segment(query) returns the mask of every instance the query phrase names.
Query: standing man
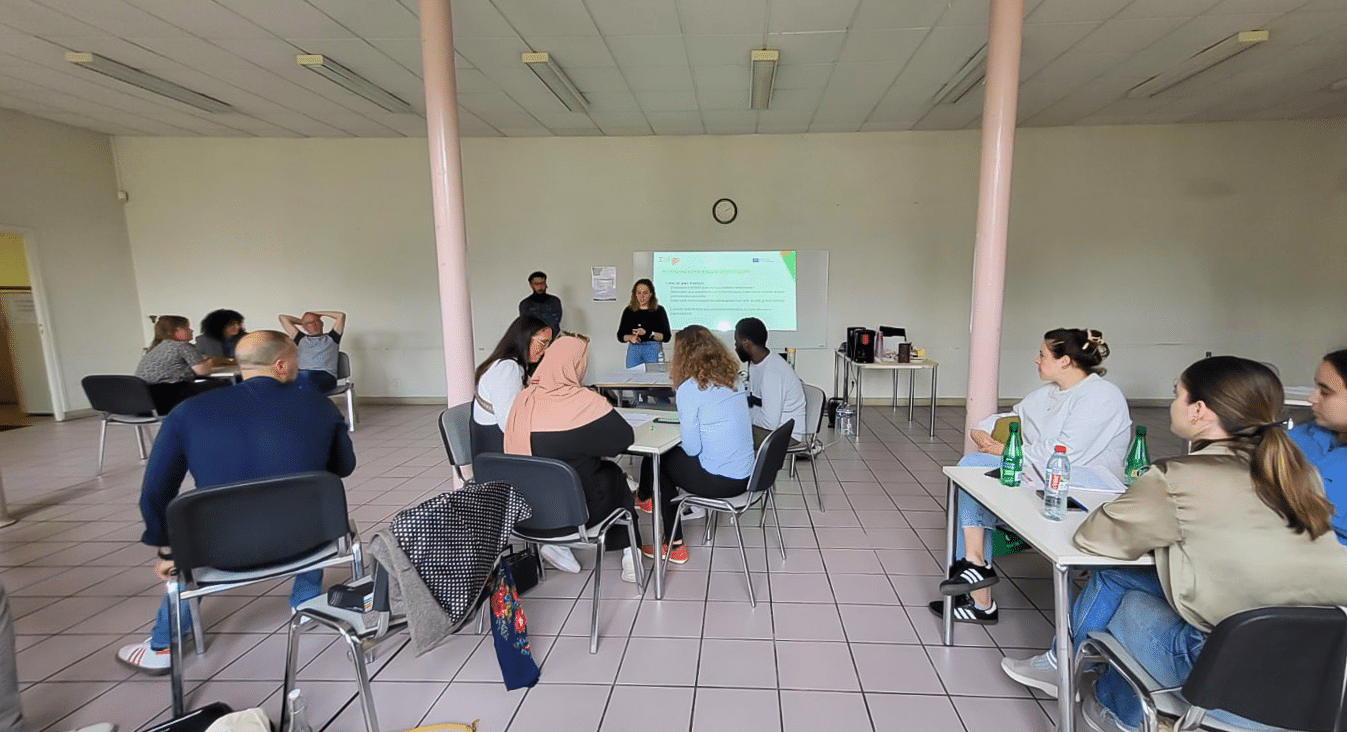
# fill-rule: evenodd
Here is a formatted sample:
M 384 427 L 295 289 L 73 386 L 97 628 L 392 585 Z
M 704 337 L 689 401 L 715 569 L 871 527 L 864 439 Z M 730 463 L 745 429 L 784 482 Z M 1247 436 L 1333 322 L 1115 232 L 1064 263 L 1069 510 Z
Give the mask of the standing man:
M 563 310 L 561 301 L 557 296 L 547 294 L 547 275 L 541 271 L 536 271 L 529 275 L 529 283 L 533 293 L 519 302 L 519 315 L 533 315 L 547 322 L 552 328 L 553 339 L 557 337 L 559 333 Z
M 768 331 L 764 323 L 757 318 L 749 317 L 741 320 L 736 324 L 734 336 L 736 353 L 741 361 L 748 363 L 750 413 L 753 424 L 755 449 L 775 429 L 788 420 L 794 419 L 793 441 L 802 440 L 806 427 L 806 403 L 801 381 L 791 366 L 782 358 L 773 355 L 767 347 Z
M 332 402 L 315 391 L 296 388 L 297 350 L 293 340 L 278 331 L 255 331 L 244 336 L 235 347 L 244 382 L 207 393 L 177 406 L 164 421 L 145 468 L 140 505 L 146 528 L 141 542 L 159 549 L 155 573 L 166 582 L 174 569 L 166 528 L 168 504 L 178 493 L 188 471 L 199 488 L 303 472 L 327 471 L 344 478 L 352 473 L 357 463 L 344 419 Z M 170 672 L 170 626 L 168 601 L 165 595 L 149 640 L 121 647 L 116 657 L 123 663 L 153 676 Z M 291 608 L 321 593 L 322 571 L 316 570 L 295 576 L 290 601 Z M 188 633 L 192 622 L 187 603 L 183 603 L 183 633 Z
M 281 314 L 279 320 L 286 334 L 293 338 L 298 350 L 299 386 L 303 388 L 314 388 L 321 392 L 326 393 L 336 388 L 339 357 L 339 346 L 344 330 L 346 314 L 340 311 L 311 311 L 303 313 L 302 318 Z M 334 322 L 330 330 L 324 334 L 323 317 L 331 318 Z

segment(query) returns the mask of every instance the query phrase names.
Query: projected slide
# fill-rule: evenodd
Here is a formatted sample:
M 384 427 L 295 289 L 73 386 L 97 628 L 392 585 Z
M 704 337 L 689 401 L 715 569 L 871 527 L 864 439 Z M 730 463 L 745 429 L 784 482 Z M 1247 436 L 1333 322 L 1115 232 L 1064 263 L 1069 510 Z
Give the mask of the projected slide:
M 797 327 L 796 251 L 694 251 L 690 252 L 653 252 L 652 270 L 659 302 L 667 311 L 671 326 L 675 329 L 698 323 L 714 330 L 731 331 L 739 319 L 752 316 L 761 319 L 772 331 L 794 331 Z

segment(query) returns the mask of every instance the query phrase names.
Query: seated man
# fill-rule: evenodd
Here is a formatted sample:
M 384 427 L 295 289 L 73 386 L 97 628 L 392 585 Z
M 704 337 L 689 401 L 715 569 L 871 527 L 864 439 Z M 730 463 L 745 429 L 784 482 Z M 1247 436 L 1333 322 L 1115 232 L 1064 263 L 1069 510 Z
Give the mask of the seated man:
M 757 318 L 749 317 L 741 320 L 736 324 L 734 337 L 736 353 L 741 361 L 748 362 L 750 415 L 752 419 L 755 450 L 774 429 L 789 420 L 796 420 L 792 434 L 793 445 L 801 440 L 806 430 L 806 402 L 801 380 L 785 359 L 774 356 L 767 347 L 768 331 L 764 323 Z
M 302 388 L 313 388 L 325 393 L 336 388 L 339 357 L 339 346 L 344 330 L 346 313 L 338 311 L 310 311 L 304 313 L 302 318 L 281 314 L 279 320 L 286 334 L 293 338 L 298 350 L 298 361 L 299 375 L 296 383 Z M 329 332 L 323 333 L 323 317 L 332 318 L 334 322 Z
M 278 331 L 255 331 L 242 337 L 235 351 L 244 382 L 201 395 L 178 406 L 164 421 L 145 469 L 140 506 L 146 526 L 141 542 L 159 549 L 156 572 L 165 582 L 174 570 L 166 528 L 168 504 L 178 493 L 189 470 L 198 488 L 303 472 L 327 471 L 344 478 L 352 473 L 357 463 L 344 419 L 332 402 L 312 390 L 296 389 L 297 359 L 295 343 Z M 147 674 L 160 675 L 170 672 L 170 625 L 168 600 L 165 595 L 149 640 L 123 647 L 117 653 L 119 661 Z M 290 598 L 291 608 L 321 593 L 321 570 L 296 575 Z M 183 634 L 190 632 L 191 616 L 183 602 Z

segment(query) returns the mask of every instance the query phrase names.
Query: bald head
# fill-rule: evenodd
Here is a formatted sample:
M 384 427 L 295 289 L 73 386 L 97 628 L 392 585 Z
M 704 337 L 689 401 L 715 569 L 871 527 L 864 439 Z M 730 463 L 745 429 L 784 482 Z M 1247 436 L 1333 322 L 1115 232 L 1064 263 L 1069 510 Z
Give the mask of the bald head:
M 257 376 L 269 376 L 285 383 L 293 381 L 297 373 L 296 360 L 296 347 L 293 341 L 282 332 L 271 330 L 252 331 L 238 341 L 235 350 L 236 358 L 245 379 Z

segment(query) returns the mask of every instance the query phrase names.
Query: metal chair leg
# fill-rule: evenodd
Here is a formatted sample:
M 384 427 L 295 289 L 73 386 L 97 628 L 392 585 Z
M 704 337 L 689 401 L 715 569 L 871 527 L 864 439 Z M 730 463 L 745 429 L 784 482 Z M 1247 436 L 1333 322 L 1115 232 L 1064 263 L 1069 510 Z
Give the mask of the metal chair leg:
M 796 453 L 790 453 L 789 471 L 788 473 L 789 477 L 794 478 L 796 477 L 796 461 L 797 457 Z
M 597 653 L 598 641 L 598 620 L 603 558 L 606 550 L 604 533 L 599 535 L 597 546 L 597 554 L 593 573 L 594 583 L 591 614 L 590 654 Z
M 108 424 L 106 414 L 101 422 L 97 468 L 96 474 L 101 474 L 103 467 L 105 448 L 106 436 Z
M 770 503 L 775 524 L 777 530 L 781 553 L 783 561 L 786 559 L 786 549 L 781 524 L 777 510 L 777 505 L 773 494 L 770 488 L 768 490 L 767 501 Z M 766 512 L 766 506 L 764 506 L 764 517 Z
M 817 474 L 816 461 L 817 455 L 811 457 L 810 463 L 819 507 L 821 512 L 826 512 L 823 501 L 821 491 L 821 486 L 819 482 Z
M 366 726 L 368 732 L 379 732 L 377 718 L 371 686 L 362 645 L 357 637 L 348 633 L 343 630 L 342 634 L 347 642 L 354 664 L 358 685 L 359 695 Z
M 346 391 L 348 418 L 348 430 L 354 433 L 357 420 L 354 399 L 354 392 L 353 388 Z
M 290 691 L 294 688 L 298 662 L 298 629 L 301 616 L 295 613 L 291 618 L 287 626 L 287 645 L 285 667 L 281 699 L 281 717 L 279 729 L 283 732 L 289 730 L 289 705 L 287 701 Z
M 169 604 L 170 642 L 170 666 L 172 710 L 175 718 L 185 715 L 185 699 L 183 685 L 183 655 L 181 626 L 182 618 L 180 592 L 180 583 L 174 578 L 167 583 L 166 593 Z
M 137 442 L 140 458 L 143 461 L 147 459 L 146 443 L 144 429 L 145 429 L 143 425 L 136 425 L 135 429 L 136 431 Z
M 198 656 L 203 656 L 205 652 L 204 627 L 203 617 L 200 610 L 200 597 L 192 597 L 189 602 L 195 645 L 195 654 Z
M 635 525 L 635 517 L 629 515 L 626 525 L 629 538 L 629 545 L 628 550 L 632 554 L 636 583 L 641 590 L 645 589 L 646 583 L 643 564 L 639 549 L 639 545 L 637 541 Z
M 740 525 L 737 515 L 730 513 L 730 519 L 735 528 L 738 539 L 738 543 L 743 563 L 746 580 L 751 607 L 756 607 L 756 601 L 754 592 L 752 586 L 750 569 L 748 564 L 747 555 Z

